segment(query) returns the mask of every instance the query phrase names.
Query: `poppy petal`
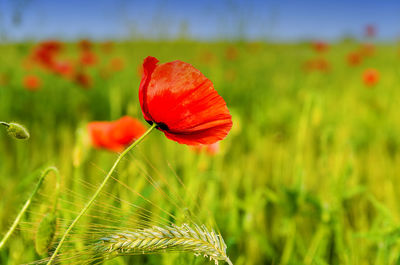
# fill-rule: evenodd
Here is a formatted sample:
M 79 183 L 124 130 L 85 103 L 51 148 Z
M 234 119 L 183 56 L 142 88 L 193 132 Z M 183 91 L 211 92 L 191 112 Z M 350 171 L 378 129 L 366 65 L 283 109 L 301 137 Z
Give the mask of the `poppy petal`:
M 208 79 L 198 70 L 191 65 L 181 61 L 175 61 L 159 65 L 156 64 L 158 60 L 152 57 L 147 57 L 144 63 L 144 73 L 139 91 L 139 96 L 144 116 L 146 120 L 154 122 L 160 125 L 159 129 L 163 131 L 167 137 L 178 142 L 191 145 L 196 144 L 211 144 L 224 138 L 232 127 L 231 116 L 224 100 L 217 92 L 214 88 L 212 82 Z
M 125 116 L 115 121 L 113 124 L 109 133 L 110 135 L 109 136 L 111 140 L 119 144 L 124 145 L 128 145 L 134 140 L 138 138 L 143 134 L 145 133 L 146 129 L 142 124 L 141 122 L 135 119 L 128 116 Z
M 146 121 L 153 120 L 148 112 L 147 101 L 147 90 L 149 82 L 150 82 L 151 76 L 156 66 L 159 61 L 156 58 L 149 56 L 144 60 L 143 67 L 143 73 L 142 78 L 139 89 L 139 99 L 142 110 L 142 112 Z
M 104 148 L 114 150 L 119 149 L 116 144 L 115 144 L 110 140 L 109 133 L 113 125 L 111 122 L 92 122 L 88 124 L 88 129 L 93 145 L 98 148 Z

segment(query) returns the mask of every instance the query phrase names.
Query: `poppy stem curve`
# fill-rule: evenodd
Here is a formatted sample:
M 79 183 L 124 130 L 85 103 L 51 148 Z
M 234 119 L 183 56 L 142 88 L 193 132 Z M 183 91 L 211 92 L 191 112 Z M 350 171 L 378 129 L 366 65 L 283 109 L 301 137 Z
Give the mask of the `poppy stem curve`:
M 45 168 L 42 172 L 38 181 L 33 191 L 28 199 L 22 208 L 11 226 L 3 238 L 0 242 L 0 248 L 1 250 L 6 243 L 8 239 L 14 231 L 19 223 L 22 217 L 28 208 L 31 203 L 33 198 L 36 194 L 41 186 L 45 178 L 51 170 L 52 171 L 53 171 L 56 177 L 56 197 L 57 199 L 58 197 L 59 190 L 61 179 L 61 177 L 59 172 L 57 168 L 53 166 L 52 166 Z M 54 209 L 55 209 L 57 200 L 56 198 L 54 205 Z
M 140 137 L 135 141 L 121 153 L 116 160 L 108 173 L 96 191 L 91 198 L 69 226 L 61 238 L 57 246 L 52 255 L 46 264 L 46 265 L 50 265 L 54 260 L 69 233 L 75 225 L 91 206 L 102 190 L 105 186 L 107 182 L 111 177 L 117 166 L 122 159 L 126 154 L 143 140 L 157 125 L 156 123 L 153 123 L 151 127 Z
M 10 126 L 9 123 L 8 123 L 1 121 L 0 120 L 0 124 L 5 126 L 8 127 Z

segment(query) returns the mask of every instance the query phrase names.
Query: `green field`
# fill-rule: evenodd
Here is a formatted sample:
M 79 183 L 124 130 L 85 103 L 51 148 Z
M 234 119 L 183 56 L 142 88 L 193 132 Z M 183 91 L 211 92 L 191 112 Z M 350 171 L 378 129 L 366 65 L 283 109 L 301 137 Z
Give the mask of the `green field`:
M 348 66 L 346 55 L 361 44 L 350 42 L 333 44 L 325 54 L 316 54 L 308 44 L 167 42 L 137 42 L 133 43 L 116 43 L 111 53 L 103 52 L 100 44 L 95 44 L 94 51 L 99 58 L 99 63 L 86 69 L 94 81 L 89 89 L 37 67 L 27 69 L 23 63 L 34 44 L 12 44 L 0 46 L 0 121 L 17 121 L 29 129 L 32 138 L 26 141 L 15 141 L 0 127 L 0 238 L 4 235 L 33 189 L 42 169 L 49 164 L 58 167 L 62 178 L 61 193 L 57 209 L 58 223 L 56 238 L 88 199 L 117 158 L 117 154 L 91 147 L 86 134 L 87 123 L 96 120 L 115 120 L 126 114 L 143 120 L 138 97 L 140 79 L 139 70 L 143 59 L 150 54 L 163 62 L 181 60 L 192 64 L 209 78 L 228 105 L 234 125 L 228 137 L 222 141 L 220 152 L 213 156 L 197 153 L 188 147 L 169 140 L 159 131 L 154 132 L 119 165 L 115 176 L 120 182 L 112 180 L 90 213 L 83 219 L 68 241 L 66 256 L 82 250 L 88 237 L 86 227 L 93 223 L 104 229 L 110 221 L 130 229 L 127 223 L 138 217 L 131 203 L 151 212 L 151 223 L 157 223 L 159 216 L 171 220 L 165 212 L 176 215 L 176 222 L 184 223 L 186 209 L 192 209 L 196 220 L 220 231 L 227 245 L 227 253 L 234 265 L 272 264 L 400 264 L 400 63 L 399 48 L 395 45 L 377 44 L 374 55 L 366 57 L 359 66 Z M 0 265 L 28 263 L 46 257 L 35 252 L 35 240 L 38 223 L 54 201 L 54 176 L 50 174 L 39 194 L 27 212 L 18 228 L 0 252 Z M 208 259 L 188 253 L 167 253 L 163 254 L 117 257 L 106 264 L 214 264 Z M 323 57 L 330 63 L 330 71 L 304 71 L 304 63 L 309 59 Z M 376 86 L 368 87 L 363 84 L 362 73 L 369 68 L 376 68 L 381 75 Z M 42 80 L 39 91 L 29 91 L 22 86 L 22 79 L 28 74 L 35 74 Z M 121 71 L 105 72 L 109 61 L 115 57 L 122 58 L 125 65 Z M 65 58 L 77 58 L 78 49 L 74 43 L 66 43 L 62 53 Z M 119 210 L 107 212 L 112 207 Z

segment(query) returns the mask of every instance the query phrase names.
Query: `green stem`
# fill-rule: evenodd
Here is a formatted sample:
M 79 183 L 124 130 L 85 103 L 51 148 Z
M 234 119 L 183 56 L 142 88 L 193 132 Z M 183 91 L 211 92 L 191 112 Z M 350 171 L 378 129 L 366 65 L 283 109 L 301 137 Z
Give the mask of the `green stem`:
M 60 183 L 60 176 L 59 172 L 57 168 L 50 166 L 52 167 L 47 167 L 42 173 L 36 186 L 32 193 L 17 216 L 12 225 L 3 238 L 0 243 L 0 250 L 4 246 L 8 239 L 11 235 L 17 226 L 21 219 L 23 215 L 31 203 L 33 198 L 36 194 L 41 186 L 44 180 L 44 179 L 50 171 L 54 171 L 55 174 L 57 178 L 56 187 L 56 196 L 58 196 L 58 194 Z
M 0 124 L 5 126 L 8 127 L 10 126 L 8 123 L 0 121 Z
M 120 154 L 110 170 L 96 191 L 88 202 L 72 222 L 64 233 L 59 242 L 55 250 L 46 265 L 50 265 L 54 260 L 69 233 L 75 225 L 86 212 L 90 207 L 98 196 L 112 175 L 117 166 L 122 159 L 125 155 L 145 138 L 157 125 L 156 123 L 153 123 L 151 127 L 139 138 L 127 148 Z

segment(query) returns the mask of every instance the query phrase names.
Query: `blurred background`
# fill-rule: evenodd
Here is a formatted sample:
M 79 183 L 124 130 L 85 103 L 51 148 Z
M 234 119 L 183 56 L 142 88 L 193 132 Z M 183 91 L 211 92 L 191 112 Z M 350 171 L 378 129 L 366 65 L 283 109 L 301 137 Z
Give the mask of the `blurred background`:
M 0 0 L 0 121 L 16 121 L 25 125 L 32 135 L 28 141 L 16 141 L 0 130 L 0 235 L 4 235 L 36 183 L 40 169 L 47 165 L 55 165 L 62 175 L 62 197 L 56 214 L 59 218 L 55 236 L 44 252 L 38 253 L 36 246 L 38 225 L 50 208 L 54 178 L 49 178 L 40 194 L 47 194 L 48 199 L 37 198 L 15 233 L 0 251 L 0 264 L 24 264 L 47 257 L 65 227 L 94 191 L 90 186 L 100 182 L 117 157 L 117 150 L 97 145 L 88 127 L 93 121 L 115 122 L 124 116 L 130 116 L 146 126 L 137 98 L 144 58 L 150 55 L 159 59 L 161 63 L 177 60 L 188 62 L 210 79 L 227 104 L 234 124 L 227 138 L 215 145 L 192 148 L 170 141 L 161 132 L 153 132 L 118 169 L 118 178 L 160 207 L 178 215 L 183 211 L 143 179 L 143 171 L 154 177 L 158 186 L 181 197 L 188 206 L 197 205 L 195 214 L 201 222 L 214 225 L 224 237 L 228 254 L 234 264 L 400 264 L 400 111 L 400 1 L 346 1 L 286 0 L 210 1 L 142 1 L 104 0 L 92 1 Z M 188 254 L 167 253 L 159 255 L 120 257 L 106 264 L 213 264 L 210 260 Z M 141 205 L 136 197 L 114 181 L 106 190 L 128 202 Z M 111 217 L 123 227 L 125 219 L 121 216 L 135 209 L 104 195 L 104 203 L 124 209 Z M 71 248 L 78 249 L 87 243 L 84 229 L 72 233 Z M 95 218 L 87 215 L 82 225 L 107 224 L 104 212 Z M 147 205 L 143 208 L 155 213 L 151 220 L 157 221 L 155 205 Z M 175 175 L 182 179 L 184 186 L 177 182 Z
M 363 1 L 353 0 L 326 1 L 306 0 L 299 3 L 292 1 L 254 0 L 246 1 L 234 0 L 212 1 L 207 0 L 193 2 L 174 0 L 170 1 L 152 0 L 144 2 L 122 0 L 78 1 L 19 0 L 13 1 L 1 0 L 1 33 L 2 41 L 34 41 L 52 38 L 71 41 L 86 38 L 94 40 L 139 40 L 143 39 L 162 40 L 171 40 L 182 39 L 207 41 L 214 40 L 258 40 L 280 42 L 291 42 L 318 39 L 334 41 L 350 38 L 361 40 L 365 38 L 363 28 L 367 25 L 372 25 L 379 29 L 378 40 L 385 41 L 392 41 L 397 39 L 400 33 L 396 26 L 399 22 L 398 14 L 400 5 L 396 0 L 386 0 L 382 2 L 370 0 Z

